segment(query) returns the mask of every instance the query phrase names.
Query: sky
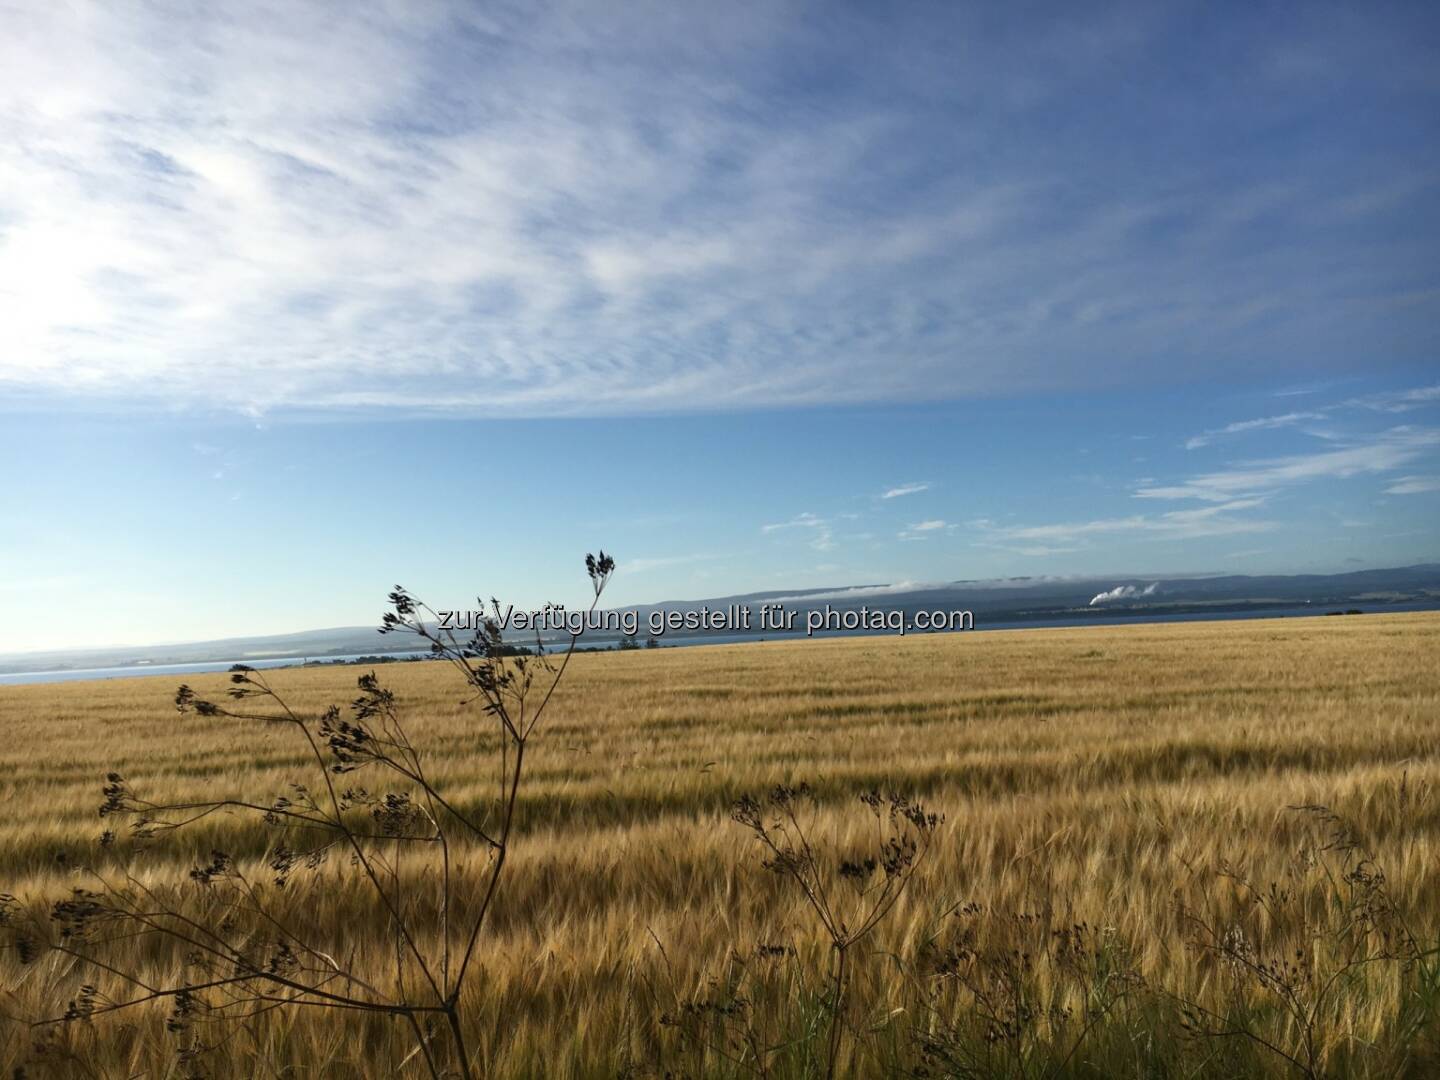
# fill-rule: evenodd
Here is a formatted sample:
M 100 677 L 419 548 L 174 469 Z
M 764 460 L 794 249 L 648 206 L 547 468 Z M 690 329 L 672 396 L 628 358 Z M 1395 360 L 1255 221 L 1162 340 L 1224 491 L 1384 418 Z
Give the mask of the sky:
M 1440 10 L 1429 4 L 831 5 L 312 3 L 0 3 L 0 651 L 172 641 L 372 623 L 397 582 L 444 608 L 493 594 L 522 605 L 584 598 L 583 553 L 604 546 L 620 558 L 612 599 L 623 604 L 774 589 L 1042 575 L 1332 571 L 1440 560 L 1440 68 Z

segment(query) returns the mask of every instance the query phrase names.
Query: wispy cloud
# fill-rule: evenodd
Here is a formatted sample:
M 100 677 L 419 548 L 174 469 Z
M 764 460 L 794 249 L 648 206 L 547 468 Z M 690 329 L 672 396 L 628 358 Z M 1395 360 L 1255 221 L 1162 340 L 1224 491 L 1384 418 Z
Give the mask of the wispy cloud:
M 571 8 L 558 5 L 252 3 L 239 7 L 79 1 L 11 5 L 0 41 L 0 397 L 98 399 L 122 405 L 534 416 L 917 400 L 1134 384 L 1153 377 L 1157 351 L 1218 376 L 1252 370 L 1255 354 L 1288 371 L 1347 364 L 1352 340 L 1428 340 L 1436 300 L 1391 304 L 1430 263 L 1429 230 L 1384 231 L 1382 244 L 1364 223 L 1424 219 L 1434 192 L 1422 184 L 1388 195 L 1411 152 L 1370 150 L 1366 172 L 1308 167 L 1312 148 L 1391 101 L 1390 80 L 1428 72 L 1429 56 L 1401 19 L 1371 28 L 1372 40 L 1327 42 L 1350 75 L 1344 115 L 1296 105 L 1297 83 L 1257 95 L 1190 132 L 1196 153 L 1182 162 L 1169 153 L 1170 124 L 1193 109 L 1128 110 L 1086 129 L 1115 71 L 1148 71 L 1138 91 L 1162 106 L 1230 87 L 1234 70 L 1215 63 L 1198 86 L 1162 11 L 1142 6 L 1101 18 L 1062 7 L 1023 27 L 963 8 L 808 14 L 790 5 Z M 1201 169 L 1212 127 L 1256 155 Z M 1328 231 L 1318 258 L 1315 213 L 1343 205 L 1347 229 Z M 1245 76 L 1282 44 L 1256 33 Z M 1008 147 L 977 180 L 974 155 L 998 144 Z M 1056 123 L 1086 137 L 1053 140 Z
M 941 531 L 951 530 L 956 527 L 941 519 L 930 519 L 909 525 L 897 535 L 899 540 L 907 541 L 925 539 L 934 534 Z
M 761 530 L 764 534 L 784 530 L 798 528 L 814 528 L 826 526 L 826 522 L 815 514 L 808 512 L 803 512 L 787 521 L 762 525 Z
M 1014 545 L 1006 544 L 986 543 L 976 545 L 1030 557 L 1047 558 L 1059 555 L 1070 554 L 1083 550 L 1082 548 L 1073 546 L 1027 545 Z
M 1216 502 L 1227 502 L 1241 496 L 1322 479 L 1341 479 L 1364 474 L 1376 474 L 1394 470 L 1416 460 L 1440 444 L 1440 429 L 1399 427 L 1354 441 L 1353 445 L 1312 453 L 1252 461 L 1230 469 L 1201 474 L 1177 484 L 1158 484 L 1140 487 L 1135 493 L 1137 497 L 1149 499 L 1193 499 Z
M 883 499 L 892 499 L 922 492 L 930 489 L 932 485 L 928 482 L 916 482 L 901 485 L 887 490 L 879 497 Z
M 987 537 L 1008 542 L 1038 542 L 1046 548 L 1056 545 L 1070 545 L 1099 538 L 1128 537 L 1134 539 L 1163 539 L 1178 540 L 1269 531 L 1276 526 L 1273 522 L 1236 516 L 1239 512 L 1263 505 L 1264 499 L 1248 498 L 1196 509 L 1180 510 L 1159 514 L 1141 514 L 1053 524 L 991 528 Z
M 1325 414 L 1317 412 L 1292 412 L 1287 414 L 1232 423 L 1221 428 L 1207 431 L 1186 441 L 1186 448 L 1191 450 L 1201 448 L 1210 444 L 1220 437 L 1260 430 L 1270 430 L 1287 427 L 1306 421 L 1325 419 Z
M 1147 478 L 1134 491 L 1135 497 L 1148 500 L 1201 501 L 1208 506 L 1036 525 L 1001 526 L 982 518 L 970 524 L 980 533 L 980 544 L 1023 553 L 1056 554 L 1105 539 L 1146 540 L 1185 540 L 1276 531 L 1281 523 L 1259 514 L 1277 491 L 1309 483 L 1392 472 L 1431 455 L 1440 445 L 1440 429 L 1402 426 L 1364 436 L 1347 436 L 1340 445 L 1315 452 L 1250 461 L 1225 469 L 1197 474 L 1170 484 Z M 1440 489 L 1440 476 L 1414 475 L 1398 477 L 1384 490 L 1389 494 L 1419 494 Z M 1313 415 L 1299 413 L 1230 425 L 1225 432 L 1289 426 Z M 1231 557 L 1240 558 L 1264 553 L 1258 550 L 1234 553 Z
M 708 561 L 716 557 L 705 553 L 696 553 L 676 556 L 642 557 L 622 560 L 619 565 L 619 570 L 625 575 L 639 575 L 655 570 Z
M 813 530 L 814 536 L 809 542 L 809 547 L 821 552 L 834 550 L 837 546 L 830 521 L 809 512 L 803 512 L 788 521 L 762 525 L 761 530 L 765 534 L 794 529 Z
M 1407 476 L 1400 478 L 1393 484 L 1385 489 L 1385 493 L 1393 495 L 1403 495 L 1420 494 L 1440 491 L 1440 476 Z
M 1440 384 L 1394 392 L 1376 394 L 1352 399 L 1346 404 L 1378 411 L 1392 413 L 1401 413 L 1440 403 Z
M 797 604 L 837 599 L 843 600 L 904 594 L 943 586 L 938 583 L 929 584 L 910 581 L 903 581 L 891 584 L 852 587 L 805 594 L 792 594 L 768 596 L 763 598 L 762 602 Z

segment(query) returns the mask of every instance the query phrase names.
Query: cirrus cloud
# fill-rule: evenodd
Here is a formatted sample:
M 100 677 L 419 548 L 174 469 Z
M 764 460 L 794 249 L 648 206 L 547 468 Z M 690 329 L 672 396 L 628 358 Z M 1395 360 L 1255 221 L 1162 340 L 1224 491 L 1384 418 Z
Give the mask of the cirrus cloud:
M 923 492 L 930 489 L 932 485 L 928 482 L 916 482 L 901 485 L 888 489 L 880 495 L 880 499 L 887 500 Z
M 123 407 L 536 416 L 924 400 L 1164 382 L 1179 363 L 1204 361 L 1212 375 L 1353 364 L 1347 341 L 1388 340 L 1398 364 L 1433 340 L 1435 301 L 1405 299 L 1430 261 L 1425 229 L 1369 230 L 1428 217 L 1434 200 L 1408 139 L 1371 143 L 1364 167 L 1314 167 L 1315 147 L 1334 142 L 1338 117 L 1318 112 L 1280 61 L 1304 44 L 1350 57 L 1355 115 L 1428 116 L 1427 100 L 1396 110 L 1382 96 L 1397 72 L 1429 70 L 1403 24 L 1338 35 L 1321 17 L 1298 18 L 1281 41 L 1256 24 L 1251 49 L 1193 84 L 1192 43 L 1166 10 L 1145 6 L 1081 13 L 1058 4 L 1044 19 L 1007 19 L 958 8 L 812 14 L 785 4 L 622 6 L 587 12 L 561 4 L 332 5 L 296 0 L 220 8 L 82 0 L 9 8 L 0 48 L 0 400 L 108 402 Z M 1145 72 L 1137 90 L 1160 104 L 1230 87 L 1238 72 L 1262 85 L 1212 125 L 1249 154 L 1205 168 L 1211 121 L 1191 131 L 1197 154 L 1179 161 L 1170 151 L 1175 110 L 1119 110 L 1087 129 L 1096 96 L 1137 92 L 1114 72 Z M 1085 139 L 1053 139 L 1057 125 L 1087 131 Z M 1382 51 L 1383 72 L 1362 62 Z
M 1440 429 L 1403 426 L 1351 440 L 1353 445 L 1306 454 L 1300 454 L 1248 462 L 1229 469 L 1200 474 L 1177 484 L 1152 484 L 1140 487 L 1135 493 L 1138 498 L 1227 502 L 1240 496 L 1322 479 L 1343 479 L 1366 474 L 1376 474 L 1394 470 L 1416 460 L 1440 445 Z

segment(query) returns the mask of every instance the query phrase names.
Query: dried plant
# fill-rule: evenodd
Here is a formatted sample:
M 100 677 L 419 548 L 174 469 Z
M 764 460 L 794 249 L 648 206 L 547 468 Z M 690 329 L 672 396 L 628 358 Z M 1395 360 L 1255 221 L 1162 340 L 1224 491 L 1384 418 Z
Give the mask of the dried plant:
M 71 869 L 77 881 L 68 896 L 36 910 L 7 895 L 0 899 L 0 916 L 16 955 L 29 964 L 54 955 L 87 980 L 54 1014 L 30 1020 L 42 1037 L 149 1005 L 164 1007 L 181 1073 L 199 1076 L 203 1057 L 249 1023 L 275 1010 L 304 1008 L 391 1018 L 411 1031 L 415 1046 L 404 1064 L 418 1059 L 431 1077 L 477 1075 L 462 1008 L 511 850 L 527 747 L 574 653 L 576 637 L 557 664 L 537 645 L 532 654 L 505 644 L 497 619 L 486 619 L 469 640 L 440 629 L 432 611 L 397 586 L 380 631 L 415 635 L 458 670 L 499 737 L 500 777 L 495 800 L 478 810 L 455 804 L 427 777 L 425 757 L 407 733 L 393 695 L 370 673 L 362 676 L 347 715 L 334 705 L 317 717 L 294 711 L 260 672 L 241 666 L 232 669 L 228 703 L 210 702 L 181 685 L 174 702 L 183 715 L 279 728 L 298 739 L 315 777 L 266 802 L 232 798 L 168 803 L 144 798 L 117 772 L 106 777 L 101 817 L 129 821 L 128 840 L 103 832 L 96 857 Z M 224 815 L 253 825 L 239 836 L 245 851 L 216 851 L 179 877 L 166 877 L 167 860 L 148 857 L 166 840 L 217 822 Z M 314 926 L 305 904 L 323 891 L 356 889 L 368 932 L 383 924 L 388 963 L 357 950 L 350 925 Z M 585 558 L 595 608 L 615 565 L 604 552 Z M 157 970 L 145 958 L 167 950 L 182 956 L 177 970 Z M 378 775 L 376 791 L 357 783 L 360 772 Z
M 679 1034 L 681 1054 L 668 1056 L 657 1074 L 667 1076 L 712 1076 L 725 1073 L 767 1078 L 807 1071 L 788 1067 L 794 1058 L 807 1059 L 806 1049 L 825 1025 L 825 988 L 817 985 L 793 946 L 769 943 L 733 949 L 706 979 L 703 988 L 686 993 L 677 983 L 666 948 L 657 941 L 667 977 L 667 1006 L 658 1016 L 660 1027 Z M 651 986 L 652 997 L 658 1001 L 661 995 Z
M 885 920 L 916 875 L 943 819 L 902 795 L 868 791 L 858 796 L 871 821 L 864 831 L 868 839 L 857 847 L 829 851 L 821 846 L 813 818 L 821 805 L 807 785 L 774 787 L 763 799 L 744 795 L 733 804 L 732 819 L 751 832 L 764 852 L 762 866 L 795 888 L 827 939 L 831 955 L 827 977 L 822 1072 L 828 1078 L 836 1075 L 847 1021 L 847 997 L 851 980 L 851 953 Z M 722 1013 L 722 1018 L 737 1019 L 744 1036 L 739 1042 L 755 1072 L 765 1076 L 766 1058 L 781 1047 L 756 1041 L 742 1001 L 738 1010 Z
M 1227 863 L 1218 872 L 1227 894 L 1210 898 L 1206 907 L 1182 903 L 1181 916 L 1191 933 L 1190 945 L 1210 966 L 1224 994 L 1221 1002 L 1208 1004 L 1192 999 L 1180 1000 L 1186 1028 L 1194 1037 L 1241 1037 L 1286 1061 L 1307 1078 L 1327 1076 L 1331 1058 L 1342 1049 L 1333 1034 L 1343 1030 L 1347 1003 L 1363 999 L 1371 969 L 1387 964 L 1408 967 L 1428 962 L 1430 954 L 1411 930 L 1390 893 L 1386 877 L 1349 823 L 1326 806 L 1310 805 L 1291 808 L 1312 817 L 1328 835 L 1302 847 L 1283 878 L 1261 882 Z
M 1062 1074 L 1088 1038 L 1123 1003 L 1147 989 L 1128 944 L 1112 926 L 1098 927 L 1085 921 L 1060 918 L 1054 911 L 1054 897 L 1048 894 L 1027 910 L 997 907 L 973 901 L 955 906 L 945 920 L 949 925 L 925 942 L 919 954 L 923 1023 L 915 1033 L 924 1075 L 967 1077 L 1052 1077 Z

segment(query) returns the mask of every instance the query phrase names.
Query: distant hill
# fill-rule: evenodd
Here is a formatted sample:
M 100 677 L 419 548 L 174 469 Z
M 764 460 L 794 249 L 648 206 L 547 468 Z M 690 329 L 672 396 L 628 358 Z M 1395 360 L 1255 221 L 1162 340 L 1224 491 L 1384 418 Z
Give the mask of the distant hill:
M 803 616 L 810 610 L 855 611 L 862 608 L 904 611 L 907 619 L 920 610 L 972 610 L 976 627 L 1060 621 L 1080 625 L 1128 616 L 1259 614 L 1310 606 L 1318 615 L 1333 610 L 1381 611 L 1402 606 L 1440 606 L 1440 563 L 1397 568 L 1368 570 L 1329 575 L 1207 575 L 1164 577 L 1021 578 L 868 585 L 758 592 L 698 600 L 677 600 L 624 608 L 639 613 L 640 638 L 646 638 L 649 613 L 749 608 L 756 622 L 760 605 L 779 603 Z M 293 658 L 323 659 L 351 655 L 415 651 L 416 640 L 408 636 L 382 636 L 371 626 L 321 629 L 294 633 L 152 646 L 0 654 L 0 674 L 129 666 Z M 619 634 L 585 633 L 583 645 L 614 645 Z M 517 644 L 534 638 L 534 634 L 509 634 Z M 751 629 L 754 637 L 779 636 Z

